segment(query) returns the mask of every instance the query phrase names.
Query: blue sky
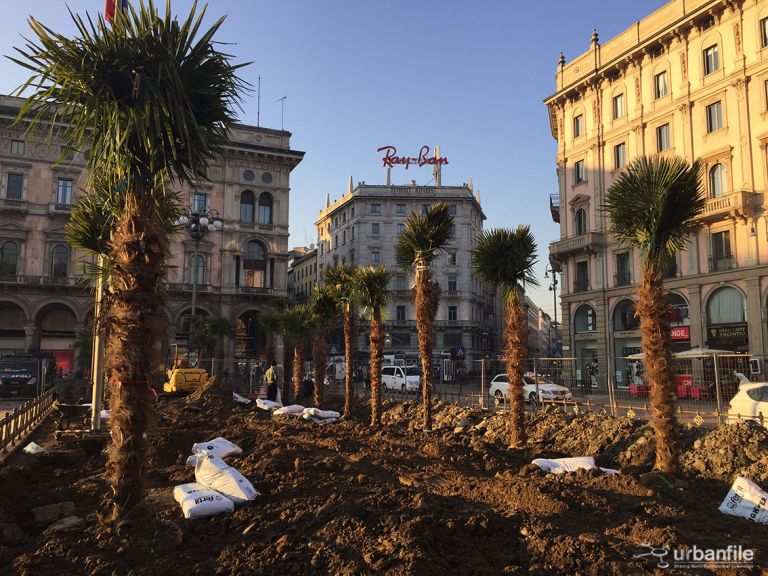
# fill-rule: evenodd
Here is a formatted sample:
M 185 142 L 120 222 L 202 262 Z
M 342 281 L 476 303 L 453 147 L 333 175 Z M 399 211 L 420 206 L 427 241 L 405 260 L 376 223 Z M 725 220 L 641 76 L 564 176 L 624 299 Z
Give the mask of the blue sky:
M 485 228 L 508 227 L 529 223 L 538 242 L 540 288 L 530 290 L 532 298 L 551 315 L 554 308 L 543 274 L 550 242 L 559 238 L 559 226 L 550 220 L 548 195 L 557 191 L 555 169 L 556 144 L 550 133 L 547 111 L 542 101 L 555 90 L 554 75 L 560 50 L 569 61 L 588 49 L 593 27 L 603 43 L 666 3 L 661 0 L 555 0 L 532 2 L 517 0 L 444 0 L 440 2 L 420 0 L 208 0 L 209 18 L 229 15 L 217 39 L 231 44 L 222 48 L 240 61 L 253 61 L 241 74 L 256 87 L 258 75 L 262 77 L 260 125 L 281 129 L 281 97 L 285 95 L 284 128 L 293 133 L 292 147 L 307 152 L 304 161 L 293 171 L 290 214 L 291 247 L 316 242 L 314 222 L 328 192 L 334 200 L 345 192 L 349 177 L 372 184 L 384 183 L 386 175 L 377 148 L 394 144 L 400 153 L 415 155 L 423 145 L 440 146 L 450 165 L 443 167 L 442 183 L 455 186 L 472 179 L 487 217 Z M 58 0 L 26 0 L 22 2 L 4 2 L 0 30 L 0 51 L 6 55 L 23 42 L 29 14 L 60 33 L 73 33 L 66 2 Z M 0 61 L 0 92 L 10 93 L 26 78 L 23 70 L 8 60 Z M 426 184 L 432 179 L 431 168 L 393 168 L 393 182 Z M 104 0 L 72 0 L 67 4 L 74 12 L 103 11 Z M 241 121 L 257 124 L 256 92 L 246 96 Z M 174 12 L 187 13 L 192 0 L 173 0 Z

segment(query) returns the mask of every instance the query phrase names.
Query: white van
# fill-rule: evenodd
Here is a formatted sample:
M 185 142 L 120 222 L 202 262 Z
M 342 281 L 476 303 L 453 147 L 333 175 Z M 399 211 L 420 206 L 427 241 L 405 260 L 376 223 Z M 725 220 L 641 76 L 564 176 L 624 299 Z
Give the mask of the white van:
M 419 368 L 415 366 L 404 367 L 402 366 L 382 366 L 382 384 L 385 390 L 398 390 L 402 392 L 417 392 L 420 390 L 421 376 L 421 372 Z

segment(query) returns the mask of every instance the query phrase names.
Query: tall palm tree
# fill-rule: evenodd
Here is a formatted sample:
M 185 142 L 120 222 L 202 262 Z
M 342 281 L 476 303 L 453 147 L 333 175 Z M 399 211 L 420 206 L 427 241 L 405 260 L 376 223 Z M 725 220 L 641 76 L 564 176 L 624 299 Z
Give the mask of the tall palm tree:
M 506 321 L 504 330 L 507 354 L 507 370 L 509 385 L 510 411 L 510 447 L 523 447 L 527 442 L 527 434 L 525 429 L 523 376 L 525 371 L 527 318 L 524 307 L 524 289 L 526 284 L 538 285 L 533 269 L 537 259 L 536 251 L 537 247 L 529 226 L 520 224 L 516 230 L 502 229 L 485 230 L 478 238 L 472 252 L 472 270 L 484 283 L 500 287 L 503 291 L 506 307 Z
M 316 406 L 322 407 L 324 403 L 324 390 L 327 353 L 327 337 L 329 326 L 334 324 L 338 316 L 338 309 L 337 302 L 330 288 L 326 285 L 316 285 L 314 291 L 310 305 L 313 317 L 314 326 L 313 356 L 315 385 L 314 396 Z
M 392 293 L 388 288 L 392 273 L 387 269 L 381 266 L 376 268 L 372 267 L 359 267 L 355 269 L 352 279 L 352 287 L 355 301 L 361 306 L 368 309 L 370 317 L 370 366 L 371 388 L 371 426 L 378 426 L 381 421 L 381 369 L 383 358 L 383 334 L 381 321 L 382 309 L 387 303 Z
M 337 265 L 324 269 L 323 278 L 342 313 L 345 349 L 345 402 L 343 414 L 345 419 L 350 417 L 351 413 L 354 394 L 353 385 L 353 368 L 355 352 L 354 343 L 354 305 L 352 280 L 354 273 L 354 268 L 346 265 Z
M 202 348 L 206 350 L 212 357 L 221 359 L 223 350 L 223 344 L 225 339 L 230 337 L 232 328 L 232 324 L 229 319 L 218 316 L 202 316 L 197 318 L 195 325 L 195 335 Z
M 451 239 L 454 219 L 450 214 L 448 205 L 441 202 L 430 206 L 425 214 L 412 213 L 405 221 L 404 230 L 400 235 L 396 247 L 396 260 L 399 266 L 405 270 L 415 267 L 415 307 L 422 375 L 423 425 L 425 430 L 431 430 L 432 418 L 431 409 L 432 379 L 433 325 L 439 305 L 439 287 L 430 272 L 430 266 L 438 254 Z
M 266 357 L 268 362 L 270 362 L 277 359 L 276 342 L 276 336 L 280 331 L 280 317 L 278 312 L 266 312 L 258 315 L 258 324 L 263 329 L 266 334 Z
M 690 233 L 697 228 L 696 216 L 702 212 L 706 202 L 701 182 L 701 166 L 698 160 L 690 164 L 680 157 L 652 156 L 636 158 L 608 190 L 603 208 L 610 218 L 610 229 L 619 244 L 639 248 L 642 259 L 642 284 L 637 293 L 636 315 L 641 319 L 642 345 L 645 353 L 644 366 L 650 385 L 650 401 L 654 412 L 653 424 L 656 442 L 656 469 L 671 474 L 679 473 L 679 451 L 674 400 L 670 332 L 667 317 L 669 306 L 663 287 L 663 265 L 687 245 Z
M 305 347 L 312 334 L 313 328 L 313 319 L 310 307 L 304 303 L 284 309 L 280 314 L 282 331 L 287 348 L 289 343 L 293 347 L 292 360 L 293 368 L 292 372 L 293 388 L 294 393 L 293 397 L 296 402 L 301 398 L 301 386 L 305 373 Z M 289 390 L 288 385 L 289 380 L 287 370 L 284 382 L 283 404 L 287 403 Z
M 169 3 L 164 14 L 157 12 L 152 1 L 118 14 L 110 27 L 100 16 L 96 21 L 73 15 L 78 37 L 69 39 L 31 18 L 32 37 L 14 60 L 33 75 L 17 90 L 20 95 L 32 91 L 18 115 L 36 127 L 56 125 L 65 143 L 63 150 L 88 150 L 88 188 L 113 192 L 115 211 L 107 249 L 111 257 L 105 312 L 100 322 L 107 336 L 105 368 L 111 387 L 113 441 L 107 466 L 114 494 L 109 522 L 123 519 L 143 497 L 142 483 L 147 444 L 145 433 L 151 421 L 150 386 L 151 370 L 159 364 L 161 352 L 154 344 L 163 340 L 166 329 L 161 283 L 169 250 L 169 238 L 174 225 L 158 207 L 171 206 L 172 217 L 182 212 L 170 184 L 204 179 L 209 160 L 217 153 L 235 119 L 232 109 L 242 85 L 228 56 L 218 51 L 213 38 L 224 20 L 217 20 L 209 30 L 201 29 L 204 9 L 198 15 L 196 5 L 182 22 L 172 17 Z

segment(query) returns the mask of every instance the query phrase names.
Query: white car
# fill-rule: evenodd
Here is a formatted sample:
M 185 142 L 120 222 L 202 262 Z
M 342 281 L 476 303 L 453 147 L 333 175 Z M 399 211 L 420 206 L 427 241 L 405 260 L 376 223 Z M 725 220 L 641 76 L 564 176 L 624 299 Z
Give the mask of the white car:
M 539 401 L 548 400 L 568 400 L 572 398 L 571 392 L 565 387 L 556 384 L 539 374 L 536 379 L 538 381 Z M 494 400 L 497 404 L 503 402 L 509 395 L 509 381 L 506 372 L 495 376 L 492 381 L 489 390 L 489 394 L 493 396 Z M 536 382 L 532 373 L 526 373 L 523 377 L 523 381 L 524 397 L 526 402 L 531 402 L 536 400 Z
M 740 419 L 744 420 L 751 419 L 759 422 L 760 413 L 762 413 L 764 426 L 768 427 L 768 382 L 748 382 L 745 377 L 740 383 L 738 391 L 729 402 L 728 417 L 729 422 L 734 422 Z
M 421 388 L 421 372 L 420 368 L 413 366 L 404 367 L 402 366 L 383 366 L 381 374 L 382 384 L 385 390 L 397 390 L 403 392 L 418 392 Z

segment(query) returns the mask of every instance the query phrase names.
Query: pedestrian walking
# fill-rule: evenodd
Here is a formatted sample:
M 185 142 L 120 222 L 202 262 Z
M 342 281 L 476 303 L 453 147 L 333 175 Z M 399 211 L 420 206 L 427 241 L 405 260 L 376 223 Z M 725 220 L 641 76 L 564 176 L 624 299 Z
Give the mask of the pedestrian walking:
M 277 401 L 277 395 L 278 382 L 277 363 L 273 359 L 270 365 L 264 375 L 264 381 L 267 385 L 267 399 L 271 401 Z

